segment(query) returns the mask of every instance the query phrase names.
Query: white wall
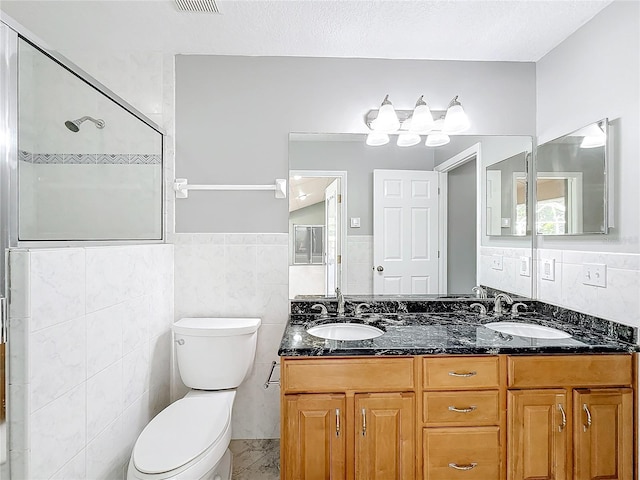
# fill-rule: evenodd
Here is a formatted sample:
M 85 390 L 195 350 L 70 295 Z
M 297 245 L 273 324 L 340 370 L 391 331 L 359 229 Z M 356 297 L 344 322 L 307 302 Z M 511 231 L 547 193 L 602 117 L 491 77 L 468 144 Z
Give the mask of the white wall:
M 537 237 L 537 259 L 552 258 L 556 260 L 556 281 L 537 279 L 537 299 L 630 325 L 640 327 L 640 191 L 640 143 L 638 139 L 640 128 L 640 35 L 639 30 L 640 2 L 615 1 L 537 63 L 537 128 L 540 144 L 607 116 L 615 127 L 613 163 L 615 226 L 609 235 L 593 235 L 574 237 Z M 606 288 L 584 285 L 582 270 L 585 262 L 607 265 L 607 284 Z
M 148 421 L 169 403 L 171 352 L 172 344 L 170 325 L 173 320 L 173 245 L 148 245 L 139 246 L 38 249 L 18 249 L 10 251 L 10 360 L 9 387 L 10 449 L 13 478 L 37 480 L 53 478 L 80 478 L 112 480 L 122 478 L 135 440 Z
M 389 94 L 397 109 L 412 109 L 419 95 L 424 94 L 434 110 L 443 110 L 457 93 L 473 123 L 469 133 L 533 135 L 535 122 L 535 73 L 533 63 L 523 63 L 275 57 L 254 57 L 179 55 L 176 59 L 176 174 L 197 183 L 265 184 L 288 175 L 288 136 L 289 132 L 366 133 L 364 118 L 368 110 L 378 108 L 385 94 Z M 195 193 L 186 201 L 176 202 L 176 232 L 287 232 L 287 205 L 264 192 L 210 192 L 199 195 Z M 211 205 L 226 205 L 212 210 Z

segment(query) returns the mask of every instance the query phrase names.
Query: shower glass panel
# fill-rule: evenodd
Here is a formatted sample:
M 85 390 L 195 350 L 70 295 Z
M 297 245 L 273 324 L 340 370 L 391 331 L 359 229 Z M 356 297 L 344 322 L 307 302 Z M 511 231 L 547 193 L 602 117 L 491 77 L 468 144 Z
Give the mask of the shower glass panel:
M 21 37 L 19 41 L 19 113 L 19 174 L 19 241 L 120 240 L 162 240 L 162 134 L 137 118 Z

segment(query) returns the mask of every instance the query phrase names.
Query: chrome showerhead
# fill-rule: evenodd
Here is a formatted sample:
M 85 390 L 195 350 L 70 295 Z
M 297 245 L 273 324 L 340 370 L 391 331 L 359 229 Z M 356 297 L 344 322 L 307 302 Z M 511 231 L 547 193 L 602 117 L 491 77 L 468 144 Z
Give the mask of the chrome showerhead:
M 100 119 L 95 119 L 89 116 L 85 116 L 73 121 L 66 121 L 65 126 L 71 131 L 75 133 L 79 131 L 79 128 L 82 123 L 88 120 L 94 123 L 97 126 L 95 127 L 100 129 L 104 128 L 105 124 L 104 120 Z

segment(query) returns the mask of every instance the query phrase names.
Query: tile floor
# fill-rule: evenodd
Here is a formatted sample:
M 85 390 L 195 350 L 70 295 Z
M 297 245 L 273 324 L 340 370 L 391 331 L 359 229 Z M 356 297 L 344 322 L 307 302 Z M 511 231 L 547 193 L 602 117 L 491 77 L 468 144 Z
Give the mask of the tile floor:
M 280 480 L 279 452 L 280 444 L 279 439 L 259 439 L 257 440 L 232 440 L 230 444 L 230 449 L 233 455 L 233 469 L 232 480 Z

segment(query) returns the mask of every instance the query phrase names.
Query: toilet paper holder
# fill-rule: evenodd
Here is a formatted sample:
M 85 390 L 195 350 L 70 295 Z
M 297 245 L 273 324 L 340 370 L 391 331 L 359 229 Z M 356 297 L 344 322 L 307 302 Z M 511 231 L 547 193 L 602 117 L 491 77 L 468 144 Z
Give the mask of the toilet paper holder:
M 270 385 L 280 385 L 280 380 L 272 380 L 272 377 L 276 366 L 277 366 L 281 365 L 275 361 L 272 361 L 272 362 L 269 374 L 265 383 L 264 384 L 264 389 L 268 389 Z

